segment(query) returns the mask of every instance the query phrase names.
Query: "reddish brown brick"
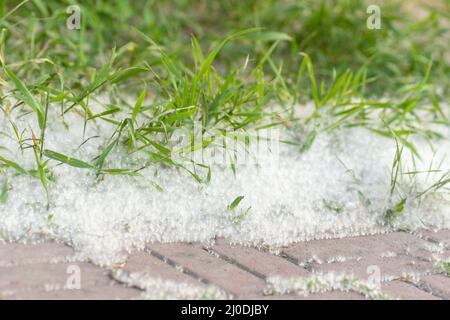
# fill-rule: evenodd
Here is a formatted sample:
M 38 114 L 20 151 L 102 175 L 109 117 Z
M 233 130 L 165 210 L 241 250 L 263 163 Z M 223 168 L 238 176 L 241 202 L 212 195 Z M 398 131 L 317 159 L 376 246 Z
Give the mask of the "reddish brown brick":
M 37 263 L 44 263 L 52 261 L 62 261 L 74 254 L 74 250 L 66 245 L 53 242 L 45 242 L 47 243 L 33 244 L 26 244 L 14 243 L 0 244 L 0 267 Z
M 441 300 L 437 297 L 416 287 L 415 285 L 401 281 L 396 280 L 394 281 L 386 282 L 381 285 L 381 291 L 389 295 L 390 297 L 395 298 L 406 300 Z
M 449 249 L 450 247 L 450 229 L 443 229 L 441 230 L 420 230 L 416 232 L 419 236 L 430 240 L 434 242 L 439 242 L 444 243 Z
M 408 233 L 398 232 L 393 233 L 365 236 L 352 237 L 340 239 L 335 239 L 317 240 L 299 243 L 291 246 L 283 250 L 284 253 L 300 262 L 306 262 L 314 257 L 324 262 L 331 260 L 339 256 L 350 258 L 362 257 L 363 259 L 370 258 L 374 259 L 380 257 L 384 254 L 390 252 L 397 254 L 408 253 L 417 254 L 425 252 L 423 248 L 428 244 L 428 242 Z
M 44 290 L 63 288 L 71 274 L 67 273 L 69 265 L 77 265 L 80 269 L 81 288 L 99 285 L 109 285 L 112 281 L 107 274 L 107 271 L 88 263 L 81 263 L 71 264 L 67 263 L 61 264 L 43 264 L 23 265 L 12 267 L 0 267 L 0 291 L 21 291 L 33 289 Z
M 258 296 L 248 297 L 248 299 L 255 300 L 365 300 L 366 298 L 362 295 L 358 293 L 354 292 L 331 291 L 329 292 L 318 293 L 305 295 L 301 293 L 295 294 L 278 295 Z
M 170 280 L 175 282 L 194 283 L 198 285 L 199 281 L 167 264 L 157 258 L 152 256 L 146 252 L 137 252 L 130 255 L 123 269 L 130 272 L 136 272 L 143 273 L 151 277 L 156 278 L 160 278 L 164 280 Z
M 368 278 L 373 271 L 367 268 L 371 266 L 379 267 L 381 278 L 385 280 L 392 277 L 397 278 L 406 273 L 425 274 L 433 269 L 433 264 L 430 262 L 421 261 L 409 256 L 396 256 L 398 257 L 386 258 L 371 257 L 359 260 L 360 261 L 353 260 L 341 262 L 325 264 L 317 264 L 312 267 L 315 272 L 330 272 L 351 274 L 358 278 L 363 280 Z
M 260 274 L 265 277 L 274 276 L 308 276 L 309 272 L 302 268 L 280 257 L 267 252 L 264 252 L 254 248 L 235 245 L 229 245 L 221 241 L 215 245 L 210 249 L 222 256 L 233 260 L 244 266 L 244 267 Z
M 148 246 L 153 250 L 159 254 L 172 260 L 181 266 L 187 268 L 210 283 L 218 285 L 232 294 L 238 296 L 262 293 L 265 286 L 265 281 L 248 272 L 245 271 L 230 263 L 216 257 L 196 246 L 185 244 L 155 244 Z
M 426 290 L 431 292 L 438 296 L 439 296 L 445 299 L 450 299 L 450 277 L 448 277 L 441 275 L 430 275 L 421 278 L 421 287 L 422 287 Z
M 12 295 L 5 295 L 2 299 L 39 300 L 120 300 L 138 298 L 142 292 L 142 291 L 136 289 L 123 286 L 102 286 L 104 285 L 78 289 L 80 290 L 65 290 L 43 291 L 26 291 L 10 294 Z

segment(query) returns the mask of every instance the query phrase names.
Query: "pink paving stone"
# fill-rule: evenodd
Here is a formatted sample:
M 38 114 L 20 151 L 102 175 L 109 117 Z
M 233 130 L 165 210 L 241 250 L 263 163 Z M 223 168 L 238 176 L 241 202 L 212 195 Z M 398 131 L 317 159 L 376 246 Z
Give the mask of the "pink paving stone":
M 0 298 L 15 299 L 27 298 L 48 299 L 109 299 L 137 297 L 140 291 L 120 285 L 110 287 L 114 281 L 109 278 L 107 270 L 99 268 L 87 263 L 47 263 L 51 261 L 62 261 L 73 253 L 73 249 L 61 244 L 51 242 L 34 245 L 13 244 L 0 244 Z M 149 246 L 157 252 L 190 269 L 196 274 L 214 284 L 218 285 L 239 297 L 255 297 L 261 295 L 266 285 L 261 278 L 242 269 L 249 269 L 262 277 L 276 275 L 289 276 L 296 275 L 303 276 L 308 274 L 304 269 L 300 268 L 280 257 L 252 248 L 232 246 L 220 242 L 212 248 L 221 255 L 232 259 L 232 263 L 209 254 L 198 245 L 177 244 L 169 245 L 157 244 Z M 297 259 L 315 255 L 324 260 L 338 256 L 351 257 L 362 256 L 361 261 L 353 260 L 324 264 L 313 263 L 311 266 L 314 272 L 335 272 L 352 273 L 363 280 L 367 278 L 366 270 L 369 265 L 380 265 L 382 275 L 399 276 L 404 272 L 423 273 L 432 269 L 432 263 L 404 255 L 381 259 L 381 253 L 408 251 L 418 257 L 426 257 L 422 249 L 431 243 L 409 234 L 397 232 L 385 235 L 329 240 L 312 241 L 296 245 L 284 250 Z M 149 275 L 179 282 L 193 281 L 198 285 L 198 281 L 145 252 L 131 254 L 124 269 L 133 272 L 143 272 Z M 439 275 L 423 276 L 420 288 L 438 293 L 439 297 L 450 298 L 449 287 L 449 278 Z M 429 299 L 428 294 L 410 284 L 395 281 L 382 284 L 388 290 L 398 293 L 400 298 Z M 62 289 L 70 275 L 66 273 L 68 265 L 75 264 L 81 266 L 82 290 L 58 290 L 46 291 L 46 289 Z M 363 297 L 355 292 L 330 292 L 307 296 L 307 299 L 339 299 L 344 296 L 353 295 L 349 300 Z M 445 232 L 432 233 L 435 239 L 448 239 Z M 282 299 L 306 299 L 303 296 L 287 295 Z M 419 294 L 416 289 L 424 296 L 414 298 L 414 294 Z
M 83 288 L 79 290 L 65 290 L 43 291 L 25 291 L 3 296 L 3 299 L 14 300 L 18 299 L 23 300 L 120 300 L 139 298 L 142 291 L 136 289 L 123 286 L 95 286 L 93 287 Z M 0 295 L 0 299 L 2 299 L 1 293 Z
M 365 300 L 366 298 L 362 295 L 358 293 L 354 292 L 330 291 L 332 292 L 317 293 L 315 294 L 304 295 L 300 294 L 299 296 L 301 300 Z
M 186 244 L 155 244 L 148 246 L 153 250 L 159 254 L 172 260 L 181 266 L 189 269 L 202 278 L 213 284 L 215 284 L 232 294 L 237 296 L 257 294 L 258 293 L 262 294 L 265 287 L 265 281 L 257 277 L 250 273 L 243 270 L 232 264 L 214 256 L 197 246 Z
M 54 242 L 45 242 L 47 243 L 33 244 L 28 244 L 12 243 L 0 244 L 0 267 L 25 264 L 49 262 L 51 260 L 62 260 L 74 254 L 74 250 L 66 245 Z
M 282 251 L 299 262 L 306 262 L 314 257 L 324 262 L 339 256 L 354 258 L 355 257 L 369 257 L 373 258 L 380 257 L 383 253 L 392 252 L 398 254 L 406 251 L 416 254 L 425 252 L 423 248 L 430 243 L 408 233 L 400 232 L 393 232 L 393 233 L 365 236 L 352 237 L 340 239 L 336 239 L 316 240 L 294 244 Z
M 225 257 L 231 258 L 244 266 L 266 277 L 273 276 L 306 276 L 310 275 L 308 271 L 280 257 L 267 252 L 264 252 L 254 248 L 235 245 L 229 245 L 222 242 L 219 242 L 210 249 Z
M 424 288 L 444 298 L 445 299 L 450 299 L 450 277 L 447 277 L 443 275 L 430 275 L 421 278 L 421 283 Z
M 297 294 L 276 295 L 260 296 L 248 297 L 248 299 L 253 300 L 367 300 L 364 296 L 358 293 L 354 292 L 332 291 L 328 292 L 318 293 L 305 295 L 301 293 Z
M 145 252 L 136 252 L 130 255 L 123 269 L 130 272 L 136 272 L 143 273 L 151 277 L 164 279 L 165 280 L 170 280 L 176 282 L 181 282 L 194 284 L 198 285 L 199 283 L 197 280 L 190 276 L 189 276 L 182 272 L 177 270 L 171 266 Z
M 80 268 L 81 286 L 85 287 L 97 285 L 109 285 L 112 281 L 105 270 L 88 263 L 77 263 L 71 264 L 67 263 L 59 264 L 42 264 L 23 265 L 12 267 L 0 267 L 0 291 L 18 291 L 36 289 L 44 290 L 62 288 L 66 285 L 67 281 L 72 274 L 68 267 L 75 265 Z
M 445 250 L 442 252 L 429 252 L 426 256 L 422 255 L 418 257 L 420 257 L 436 263 L 444 261 L 450 261 L 450 250 Z
M 404 273 L 425 274 L 433 269 L 433 263 L 423 261 L 407 256 L 396 256 L 398 257 L 386 258 L 374 258 L 370 257 L 359 261 L 353 260 L 341 262 L 324 264 L 315 264 L 312 269 L 316 272 L 328 273 L 326 272 L 343 273 L 353 275 L 359 279 L 363 280 L 367 279 L 374 272 L 368 267 L 377 266 L 380 270 L 381 279 L 390 279 L 390 277 L 401 277 Z
M 387 294 L 391 297 L 396 299 L 409 300 L 441 300 L 440 298 L 433 295 L 418 288 L 412 284 L 401 281 L 396 280 L 388 282 L 382 284 L 381 287 L 382 292 Z
M 450 229 L 443 229 L 439 230 L 420 230 L 416 232 L 418 235 L 424 237 L 425 239 L 429 239 L 434 241 L 437 242 L 441 242 L 445 244 L 449 247 L 450 247 Z

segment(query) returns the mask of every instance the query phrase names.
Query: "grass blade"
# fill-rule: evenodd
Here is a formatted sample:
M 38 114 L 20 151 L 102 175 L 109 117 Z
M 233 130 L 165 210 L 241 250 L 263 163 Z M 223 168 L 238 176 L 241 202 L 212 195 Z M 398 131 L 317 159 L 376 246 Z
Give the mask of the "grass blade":
M 10 69 L 3 65 L 3 68 L 6 74 L 9 78 L 15 85 L 21 94 L 23 102 L 32 108 L 32 110 L 36 113 L 39 125 L 41 129 L 44 127 L 45 118 L 44 113 L 44 109 L 42 105 L 36 101 L 31 93 L 24 83 L 13 73 Z
M 70 157 L 60 153 L 50 150 L 47 149 L 43 151 L 43 155 L 44 155 L 49 158 L 66 164 L 73 167 L 85 169 L 93 169 L 94 167 L 93 165 L 78 159 Z

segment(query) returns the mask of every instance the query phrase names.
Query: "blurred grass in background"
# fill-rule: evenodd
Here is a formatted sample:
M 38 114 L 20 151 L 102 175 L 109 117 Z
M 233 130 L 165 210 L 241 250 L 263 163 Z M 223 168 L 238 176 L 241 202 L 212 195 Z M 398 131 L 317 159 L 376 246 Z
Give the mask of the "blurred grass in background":
M 63 75 L 65 85 L 72 89 L 81 88 L 92 74 L 90 68 L 99 68 L 108 61 L 113 47 L 118 49 L 119 54 L 115 63 L 116 68 L 158 64 L 158 53 L 137 30 L 149 37 L 181 65 L 192 65 L 191 37 L 195 36 L 204 50 L 210 50 L 221 40 L 233 32 L 254 27 L 264 28 L 261 32 L 250 39 L 237 40 L 225 47 L 215 61 L 215 66 L 224 70 L 243 63 L 248 55 L 251 61 L 259 61 L 276 41 L 280 42 L 271 54 L 278 67 L 282 66 L 281 75 L 289 82 L 293 82 L 302 58 L 298 52 L 304 52 L 311 57 L 318 79 L 326 79 L 349 69 L 356 72 L 362 66 L 367 67 L 368 93 L 375 95 L 394 95 L 397 90 L 423 76 L 429 60 L 434 61 L 429 80 L 447 92 L 448 73 L 450 75 L 449 38 L 450 1 L 446 0 L 433 7 L 426 4 L 421 6 L 422 18 L 410 14 L 400 2 L 385 1 L 381 4 L 382 30 L 369 30 L 366 26 L 368 2 L 360 0 L 316 1 L 227 0 L 223 1 L 193 0 L 175 0 L 169 1 L 147 0 L 122 1 L 118 0 L 77 1 L 65 0 L 51 0 L 9 1 L 1 0 L 0 4 L 1 26 L 4 30 L 2 45 L 2 54 L 7 63 L 17 67 L 19 76 L 34 82 L 49 76 L 56 70 Z M 66 29 L 67 10 L 68 5 L 81 5 L 81 31 Z M 149 76 L 141 73 L 138 78 L 130 76 L 129 81 L 142 80 Z M 296 88 L 309 96 L 309 88 Z

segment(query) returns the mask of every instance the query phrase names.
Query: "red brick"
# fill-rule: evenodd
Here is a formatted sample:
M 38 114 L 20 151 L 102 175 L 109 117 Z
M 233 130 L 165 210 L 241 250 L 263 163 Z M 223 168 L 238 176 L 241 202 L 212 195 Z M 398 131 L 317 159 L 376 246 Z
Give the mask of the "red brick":
M 325 262 L 338 256 L 342 256 L 348 258 L 355 258 L 359 257 L 364 258 L 376 258 L 381 257 L 383 253 L 392 252 L 399 254 L 410 252 L 416 254 L 425 252 L 423 248 L 430 243 L 410 234 L 402 232 L 395 232 L 393 233 L 365 236 L 352 237 L 340 239 L 315 240 L 296 244 L 284 249 L 283 252 L 300 262 L 306 262 L 314 257 L 316 257 L 323 262 Z
M 433 264 L 429 262 L 424 262 L 408 256 L 396 256 L 398 257 L 386 258 L 375 258 L 371 257 L 357 261 L 353 260 L 342 262 L 323 264 L 318 264 L 313 266 L 313 270 L 316 272 L 327 272 L 344 273 L 349 275 L 353 275 L 359 279 L 364 280 L 368 278 L 373 271 L 367 269 L 371 266 L 376 266 L 380 268 L 380 275 L 383 280 L 389 279 L 392 277 L 397 278 L 406 273 L 423 274 L 427 273 L 433 269 Z
M 448 277 L 441 275 L 430 275 L 421 278 L 421 286 L 428 291 L 430 291 L 441 297 L 445 299 L 450 299 L 450 277 Z
M 441 299 L 429 293 L 421 290 L 412 284 L 401 281 L 396 280 L 381 284 L 381 288 L 382 292 L 387 293 L 390 297 L 405 300 L 439 300 Z
M 130 255 L 123 269 L 130 272 L 137 272 L 142 273 L 150 277 L 155 278 L 159 278 L 165 280 L 170 280 L 176 282 L 182 282 L 186 283 L 199 284 L 197 280 L 190 276 L 184 273 L 165 263 L 157 258 L 152 256 L 146 252 L 137 252 Z
M 260 296 L 248 297 L 248 299 L 255 300 L 365 300 L 366 298 L 362 295 L 358 293 L 354 292 L 332 291 L 327 292 L 319 293 L 305 295 L 301 293 L 296 294 L 276 295 Z
M 66 285 L 68 278 L 72 275 L 67 273 L 68 267 L 72 265 L 77 265 L 80 269 L 80 274 L 81 288 L 96 285 L 108 285 L 112 281 L 107 274 L 107 271 L 88 263 L 77 263 L 71 264 L 67 263 L 61 264 L 50 264 L 45 264 L 23 265 L 12 267 L 0 267 L 0 291 L 20 291 L 34 289 L 47 290 L 50 288 L 62 288 Z
M 227 244 L 218 242 L 220 243 L 215 245 L 210 249 L 225 257 L 233 259 L 245 267 L 262 275 L 265 277 L 274 276 L 308 276 L 309 272 L 302 268 L 280 257 L 267 252 L 264 252 L 254 248 Z
M 15 293 L 11 295 L 7 295 L 3 297 L 4 299 L 37 300 L 118 300 L 138 298 L 142 292 L 142 291 L 136 289 L 123 286 L 105 286 L 97 286 L 79 289 L 80 290 L 65 290 L 43 291 L 27 291 Z
M 428 239 L 435 242 L 440 242 L 444 243 L 447 247 L 450 247 L 450 229 L 443 229 L 439 230 L 420 230 L 416 232 L 418 235 L 426 239 Z
M 66 245 L 53 242 L 45 242 L 47 243 L 33 244 L 28 244 L 12 243 L 0 244 L 0 267 L 37 263 L 44 263 L 52 261 L 63 261 L 68 257 L 74 254 L 74 250 Z
M 265 281 L 257 277 L 250 273 L 245 271 L 230 263 L 216 257 L 207 252 L 200 247 L 186 244 L 155 244 L 148 246 L 153 250 L 159 254 L 172 260 L 181 266 L 187 268 L 192 271 L 197 275 L 211 283 L 217 285 L 232 294 L 237 296 L 244 295 L 248 295 L 262 293 L 265 287 Z

